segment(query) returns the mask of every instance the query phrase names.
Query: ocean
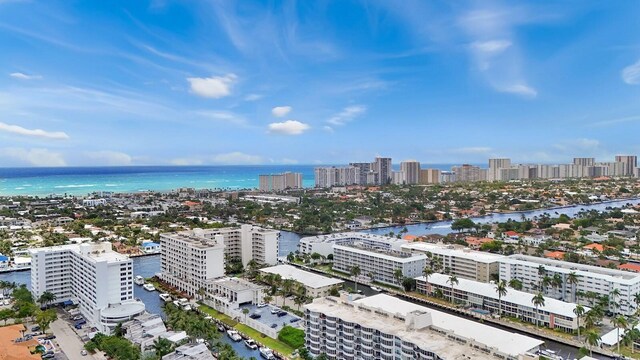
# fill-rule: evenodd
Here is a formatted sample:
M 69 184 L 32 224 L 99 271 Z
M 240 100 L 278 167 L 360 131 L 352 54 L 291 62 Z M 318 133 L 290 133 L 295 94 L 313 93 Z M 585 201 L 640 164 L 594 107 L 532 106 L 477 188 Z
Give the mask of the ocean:
M 47 196 L 52 194 L 83 195 L 98 191 L 126 192 L 155 191 L 164 191 L 184 187 L 200 189 L 214 189 L 233 190 L 258 188 L 259 174 L 275 174 L 288 171 L 303 173 L 303 187 L 314 187 L 314 168 L 321 165 L 261 165 L 259 166 L 139 166 L 117 167 L 66 167 L 44 168 L 40 167 L 28 168 L 0 168 L 0 196 L 24 195 Z M 448 164 L 428 165 L 428 167 L 449 170 L 452 165 Z

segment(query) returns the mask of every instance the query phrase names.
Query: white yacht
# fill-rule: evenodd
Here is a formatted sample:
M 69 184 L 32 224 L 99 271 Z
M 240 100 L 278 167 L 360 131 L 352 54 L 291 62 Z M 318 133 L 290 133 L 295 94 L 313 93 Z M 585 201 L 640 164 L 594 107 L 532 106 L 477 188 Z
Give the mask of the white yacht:
M 148 283 L 143 285 L 143 288 L 148 291 L 154 291 L 156 290 L 153 284 Z
M 231 339 L 236 342 L 241 341 L 242 339 L 242 338 L 238 332 L 230 329 L 231 330 L 227 330 L 227 334 L 229 337 Z
M 275 359 L 275 356 L 273 355 L 273 351 L 267 347 L 263 347 L 259 349 L 260 355 L 265 359 Z
M 143 285 L 145 284 L 145 280 L 142 276 L 138 275 L 136 277 L 135 275 L 134 283 L 138 285 Z
M 381 290 L 380 288 L 373 286 L 369 287 L 372 288 L 370 289 L 376 292 L 380 292 Z
M 252 339 L 248 339 L 244 341 L 245 346 L 250 349 L 255 350 L 259 347 L 257 346 L 256 342 Z
M 162 302 L 168 303 L 166 302 L 171 302 L 172 300 L 171 296 L 167 293 L 163 293 L 158 296 L 164 301 Z

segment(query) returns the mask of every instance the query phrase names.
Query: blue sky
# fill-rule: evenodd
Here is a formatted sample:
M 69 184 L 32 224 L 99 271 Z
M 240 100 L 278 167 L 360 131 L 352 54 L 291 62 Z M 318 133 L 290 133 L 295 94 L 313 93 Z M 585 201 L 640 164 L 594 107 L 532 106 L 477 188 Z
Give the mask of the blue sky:
M 345 1 L 0 1 L 0 166 L 49 166 L 197 164 L 304 164 L 367 161 L 377 155 L 391 156 L 396 161 L 413 158 L 426 163 L 481 163 L 490 157 L 505 156 L 519 162 L 569 162 L 572 156 L 594 156 L 603 161 L 618 153 L 640 154 L 640 26 L 638 1 Z

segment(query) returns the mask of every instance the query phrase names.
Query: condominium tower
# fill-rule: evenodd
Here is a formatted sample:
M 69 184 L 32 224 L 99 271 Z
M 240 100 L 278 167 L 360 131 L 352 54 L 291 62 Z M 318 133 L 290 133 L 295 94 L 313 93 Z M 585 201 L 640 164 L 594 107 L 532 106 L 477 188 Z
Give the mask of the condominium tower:
M 264 192 L 279 191 L 283 191 L 287 189 L 297 189 L 302 188 L 302 174 L 300 173 L 286 172 L 281 174 L 259 175 L 259 190 Z
M 404 175 L 404 179 L 406 184 L 418 184 L 420 180 L 420 162 L 413 160 L 409 160 L 401 162 L 400 167 L 401 171 Z
M 133 292 L 133 263 L 131 259 L 112 250 L 112 243 L 105 242 L 101 243 L 88 243 L 29 249 L 32 258 L 31 267 L 31 291 L 36 298 L 47 292 L 54 293 L 57 302 L 63 302 L 70 301 L 79 305 L 79 310 L 88 322 L 99 329 L 102 333 L 110 334 L 118 323 L 129 320 L 145 311 L 145 304 L 135 300 Z

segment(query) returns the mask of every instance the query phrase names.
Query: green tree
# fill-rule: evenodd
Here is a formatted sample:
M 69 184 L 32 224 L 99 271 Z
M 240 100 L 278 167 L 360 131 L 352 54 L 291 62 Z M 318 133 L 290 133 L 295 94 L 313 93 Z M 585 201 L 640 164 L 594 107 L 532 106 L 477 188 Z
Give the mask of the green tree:
M 356 265 L 357 266 L 353 266 L 350 271 L 350 274 L 353 279 L 355 286 L 355 290 L 357 293 L 357 284 L 358 286 L 357 278 L 361 275 L 361 271 L 360 267 Z
M 573 302 L 577 302 L 577 286 L 576 286 L 579 282 L 579 275 L 578 275 L 573 271 L 568 274 L 566 279 L 567 283 L 571 285 L 572 286 L 573 294 Z
M 57 314 L 55 309 L 48 309 L 43 311 L 38 309 L 35 315 L 35 321 L 41 328 L 42 332 L 46 332 L 50 324 L 57 319 Z
M 57 299 L 57 297 L 55 294 L 48 291 L 46 291 L 42 293 L 38 299 L 38 303 L 39 302 L 41 307 L 44 307 L 44 305 L 48 305 Z
M 429 278 L 432 274 L 433 276 L 434 270 L 429 266 L 425 266 L 425 267 L 422 272 L 425 278 L 425 282 L 426 282 L 425 286 L 425 290 L 429 295 L 430 289 L 429 291 L 430 287 Z
M 545 299 L 542 293 L 538 293 L 531 300 L 535 308 L 536 312 L 536 327 L 539 327 L 540 317 L 539 310 L 538 312 L 539 307 L 543 307 L 545 304 Z
M 514 278 L 515 279 L 511 279 L 508 284 L 509 286 L 510 287 L 516 290 L 522 290 L 523 286 L 523 284 L 521 280 Z
M 244 308 L 243 307 L 242 312 L 244 315 L 245 321 L 245 325 L 247 321 L 247 315 L 248 315 L 250 311 L 248 308 Z
M 469 229 L 473 229 L 475 226 L 475 224 L 471 219 L 467 218 L 463 218 L 461 219 L 457 219 L 453 221 L 451 225 L 451 229 L 455 231 L 463 231 Z
M 395 269 L 393 275 L 396 282 L 399 286 L 402 286 L 402 281 L 404 277 L 404 273 L 403 273 L 402 269 Z
M 501 302 L 502 297 L 506 296 L 507 294 L 507 285 L 505 281 L 504 280 L 499 282 L 498 282 L 495 289 L 498 295 L 499 301 L 499 314 L 501 318 L 502 316 L 502 300 Z
M 629 324 L 627 319 L 624 316 L 620 315 L 612 319 L 612 324 L 616 327 L 617 331 L 617 338 L 620 339 L 620 333 L 620 329 L 627 329 Z M 621 339 L 617 343 L 617 351 L 620 356 L 620 347 Z
M 600 341 L 601 339 L 599 334 L 597 330 L 593 329 L 589 329 L 585 334 L 585 340 L 589 348 L 590 354 L 590 356 L 593 356 L 593 347 L 599 346 Z
M 153 345 L 152 347 L 155 352 L 155 355 L 160 359 L 165 355 L 170 354 L 173 350 L 173 344 L 170 340 L 161 337 L 155 340 L 154 339 Z
M 578 337 L 578 341 L 581 341 L 580 332 L 580 320 L 583 315 L 584 317 L 585 312 L 585 308 L 582 305 L 578 304 L 577 304 L 573 311 L 576 316 L 577 324 Z
M 4 321 L 3 322 L 3 325 L 6 325 L 6 321 L 9 319 L 13 318 L 15 315 L 14 311 L 11 309 L 3 309 L 1 310 L 0 311 L 0 320 Z
M 450 276 L 447 281 L 448 284 L 449 282 L 451 289 L 450 300 L 453 305 L 454 302 L 454 286 L 458 284 L 459 282 L 459 281 L 455 275 L 450 275 Z

